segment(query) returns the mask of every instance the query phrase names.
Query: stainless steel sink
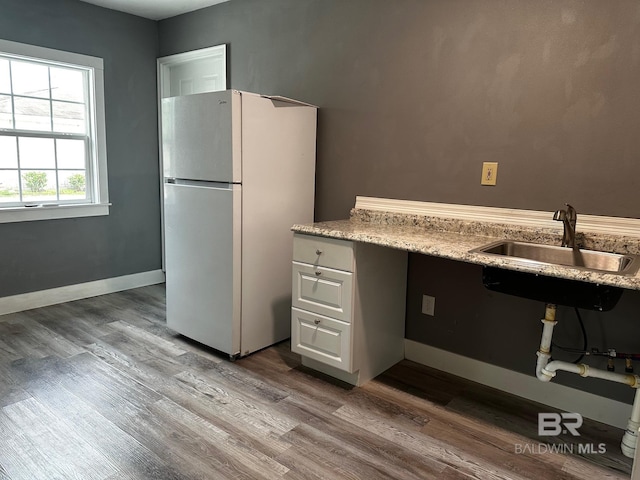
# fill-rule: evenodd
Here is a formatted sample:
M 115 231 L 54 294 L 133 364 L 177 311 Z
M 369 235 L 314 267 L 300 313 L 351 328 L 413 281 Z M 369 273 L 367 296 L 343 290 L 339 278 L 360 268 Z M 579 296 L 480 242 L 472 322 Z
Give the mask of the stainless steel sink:
M 556 246 L 506 240 L 502 240 L 471 250 L 472 253 L 480 253 L 510 259 L 516 262 L 532 265 L 538 264 L 567 266 L 575 268 L 619 275 L 635 275 L 640 267 L 640 260 L 637 256 L 628 254 L 616 254 L 590 250 L 578 249 Z

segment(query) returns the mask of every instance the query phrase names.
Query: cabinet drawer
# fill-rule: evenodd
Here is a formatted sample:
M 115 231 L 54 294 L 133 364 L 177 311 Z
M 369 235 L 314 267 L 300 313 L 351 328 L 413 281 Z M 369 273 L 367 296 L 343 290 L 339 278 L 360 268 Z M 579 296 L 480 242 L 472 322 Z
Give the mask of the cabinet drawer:
M 320 314 L 321 314 L 347 322 L 351 322 L 352 303 L 352 273 L 296 262 L 293 262 L 292 275 L 292 306 Z
M 342 370 L 351 372 L 351 325 L 323 316 L 300 310 L 292 307 L 292 324 L 291 345 L 292 351 Z
M 293 242 L 293 260 L 299 262 L 347 271 L 353 271 L 353 243 L 350 241 L 307 235 L 295 234 Z

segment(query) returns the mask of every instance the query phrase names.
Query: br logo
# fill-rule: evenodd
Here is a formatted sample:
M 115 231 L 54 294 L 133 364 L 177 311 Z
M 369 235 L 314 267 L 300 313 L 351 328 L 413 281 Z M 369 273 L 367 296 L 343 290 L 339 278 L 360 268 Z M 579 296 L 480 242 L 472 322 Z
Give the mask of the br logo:
M 538 413 L 538 436 L 557 436 L 561 434 L 569 433 L 574 436 L 580 436 L 578 429 L 583 425 L 583 418 L 581 414 L 575 413 Z

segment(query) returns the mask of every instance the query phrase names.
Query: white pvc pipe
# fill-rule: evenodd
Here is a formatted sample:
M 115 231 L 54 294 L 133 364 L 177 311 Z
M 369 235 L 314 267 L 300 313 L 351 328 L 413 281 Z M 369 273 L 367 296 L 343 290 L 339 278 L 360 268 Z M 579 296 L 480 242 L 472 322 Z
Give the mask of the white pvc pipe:
M 633 420 L 637 422 L 640 422 L 640 390 L 636 390 L 636 393 L 632 409 L 631 420 Z
M 543 330 L 541 342 L 540 347 L 540 351 L 544 353 L 549 353 L 551 349 L 551 344 L 554 326 L 558 323 L 555 321 L 551 321 L 543 318 Z
M 551 355 L 538 351 L 537 354 L 538 358 L 536 366 L 536 375 L 539 380 L 544 382 L 548 382 L 555 376 L 555 372 L 547 372 L 544 368 L 548 365 Z
M 553 331 L 556 324 L 555 317 L 555 305 L 547 304 L 545 313 L 545 317 L 542 321 L 543 325 L 543 330 L 540 347 L 537 353 L 536 376 L 542 381 L 548 382 L 555 376 L 557 371 L 565 371 L 578 374 L 584 377 L 598 378 L 628 385 L 636 390 L 631 416 L 621 443 L 622 454 L 634 459 L 640 426 L 640 377 L 633 374 L 621 374 L 600 369 L 592 368 L 585 364 L 575 364 L 562 361 L 550 361 L 551 357 L 550 353 Z M 634 473 L 636 466 L 634 461 Z
M 622 374 L 594 368 L 592 368 L 585 364 L 576 364 L 560 361 L 553 361 L 543 366 L 541 373 L 547 378 L 551 379 L 557 371 L 565 371 L 578 374 L 584 377 L 598 378 L 624 384 L 636 389 L 640 384 L 640 376 L 629 374 Z M 640 409 L 639 411 L 639 419 L 640 417 Z
M 578 374 L 584 377 L 593 377 L 625 384 L 635 388 L 640 387 L 640 379 L 637 375 L 623 374 L 592 368 L 585 364 L 576 364 L 560 361 L 548 361 L 552 358 L 550 353 L 553 331 L 556 324 L 555 317 L 555 305 L 546 304 L 545 318 L 541 320 L 543 324 L 543 330 L 540 347 L 537 353 L 538 359 L 536 367 L 536 376 L 542 381 L 548 382 L 555 376 L 557 371 L 565 371 Z M 640 406 L 639 404 L 638 418 L 640 419 Z
M 542 367 L 539 372 L 537 372 L 539 378 L 543 381 L 550 381 L 556 374 L 557 370 L 565 371 L 578 374 L 582 376 L 585 370 L 580 365 L 566 362 L 558 361 L 547 362 Z
M 543 330 L 540 347 L 537 353 L 538 358 L 536 368 L 536 376 L 542 381 L 550 381 L 556 373 L 544 373 L 544 370 L 551 357 L 550 352 L 554 326 L 558 323 L 555 320 L 556 306 L 552 304 L 546 304 L 545 318 L 541 320 L 543 324 Z
M 638 431 L 640 427 L 640 390 L 637 389 L 636 392 L 631 415 L 621 442 L 621 449 L 624 455 L 630 458 L 634 458 L 638 437 Z M 636 466 L 634 460 L 634 471 Z

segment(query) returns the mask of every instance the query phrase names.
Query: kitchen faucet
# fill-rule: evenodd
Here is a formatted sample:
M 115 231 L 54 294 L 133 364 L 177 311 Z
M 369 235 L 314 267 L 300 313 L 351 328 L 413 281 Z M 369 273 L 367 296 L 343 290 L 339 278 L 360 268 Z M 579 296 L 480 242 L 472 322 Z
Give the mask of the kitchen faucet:
M 577 214 L 575 209 L 568 203 L 566 204 L 567 210 L 558 210 L 554 213 L 553 220 L 562 221 L 564 228 L 563 236 L 561 246 L 576 249 L 576 230 Z

